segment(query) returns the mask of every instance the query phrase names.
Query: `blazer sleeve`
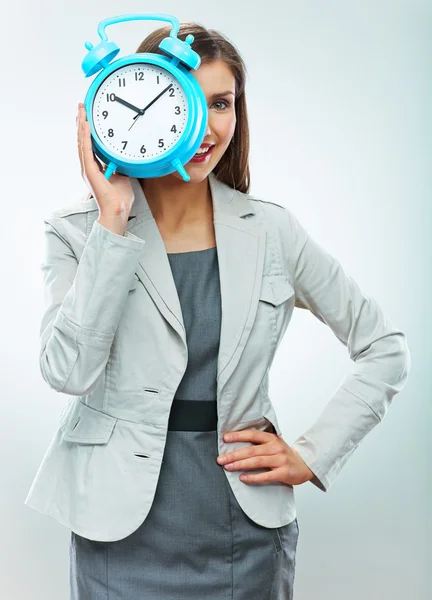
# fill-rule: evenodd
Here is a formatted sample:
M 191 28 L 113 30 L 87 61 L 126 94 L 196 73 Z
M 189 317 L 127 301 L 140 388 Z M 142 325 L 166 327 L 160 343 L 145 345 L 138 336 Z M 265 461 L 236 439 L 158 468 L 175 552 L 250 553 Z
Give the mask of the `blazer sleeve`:
M 315 475 L 311 482 L 324 492 L 328 490 L 339 472 L 367 434 L 384 418 L 393 397 L 404 387 L 411 365 L 411 359 L 405 334 L 392 322 L 373 298 L 362 291 L 354 280 L 344 270 L 340 262 L 313 239 L 291 212 L 287 210 L 290 220 L 290 236 L 294 246 L 293 277 L 296 301 L 295 306 L 311 311 L 315 317 L 330 327 L 337 338 L 347 347 L 353 366 L 316 420 L 292 445 Z
M 67 239 L 62 217 L 45 218 L 45 240 L 44 259 L 42 265 L 45 307 L 40 329 L 40 371 L 45 381 L 56 391 L 72 395 L 87 395 L 96 387 L 108 360 L 111 345 L 133 280 L 137 262 L 143 250 L 145 241 L 126 231 L 124 237 L 116 234 L 95 220 L 79 261 Z

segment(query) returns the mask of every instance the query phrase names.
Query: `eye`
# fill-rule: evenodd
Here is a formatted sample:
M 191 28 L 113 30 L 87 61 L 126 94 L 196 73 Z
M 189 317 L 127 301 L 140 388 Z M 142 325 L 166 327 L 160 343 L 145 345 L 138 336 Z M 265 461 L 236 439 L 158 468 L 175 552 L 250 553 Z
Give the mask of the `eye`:
M 222 110 L 227 110 L 225 109 L 229 107 L 229 102 L 221 99 L 214 102 L 213 105 L 220 104 L 225 104 L 225 108 L 222 108 Z

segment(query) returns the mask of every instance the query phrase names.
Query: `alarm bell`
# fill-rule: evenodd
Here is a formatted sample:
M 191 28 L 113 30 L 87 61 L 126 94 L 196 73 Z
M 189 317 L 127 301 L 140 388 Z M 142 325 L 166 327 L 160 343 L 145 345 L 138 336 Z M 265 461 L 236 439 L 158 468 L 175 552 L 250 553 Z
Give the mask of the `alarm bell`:
M 90 77 L 108 65 L 115 57 L 119 53 L 120 49 L 113 41 L 103 41 L 94 47 L 90 42 L 86 42 L 85 46 L 89 51 L 82 62 L 82 71 L 86 77 Z

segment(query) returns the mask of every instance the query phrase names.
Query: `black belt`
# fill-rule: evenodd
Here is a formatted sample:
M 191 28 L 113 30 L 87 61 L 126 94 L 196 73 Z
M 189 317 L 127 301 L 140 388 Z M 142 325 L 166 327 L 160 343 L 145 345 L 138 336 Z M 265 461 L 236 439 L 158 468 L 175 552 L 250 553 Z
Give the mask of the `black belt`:
M 216 400 L 204 401 L 180 400 L 175 398 L 172 403 L 168 426 L 168 430 L 187 431 L 213 431 L 217 430 L 217 404 Z

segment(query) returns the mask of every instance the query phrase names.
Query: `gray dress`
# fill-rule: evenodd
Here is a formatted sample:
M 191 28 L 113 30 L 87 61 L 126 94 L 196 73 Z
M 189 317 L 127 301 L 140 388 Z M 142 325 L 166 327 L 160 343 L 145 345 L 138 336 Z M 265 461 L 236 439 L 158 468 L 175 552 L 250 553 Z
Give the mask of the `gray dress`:
M 297 519 L 277 529 L 270 529 L 257 524 L 244 513 L 231 490 L 222 466 L 218 465 L 216 381 L 221 318 L 219 275 L 216 246 L 205 250 L 170 254 L 168 256 L 181 305 L 188 343 L 188 365 L 172 404 L 162 465 L 153 504 L 147 517 L 138 529 L 124 539 L 112 542 L 91 541 L 71 531 L 70 550 L 70 600 L 291 600 L 293 596 L 295 558 L 298 535 Z

